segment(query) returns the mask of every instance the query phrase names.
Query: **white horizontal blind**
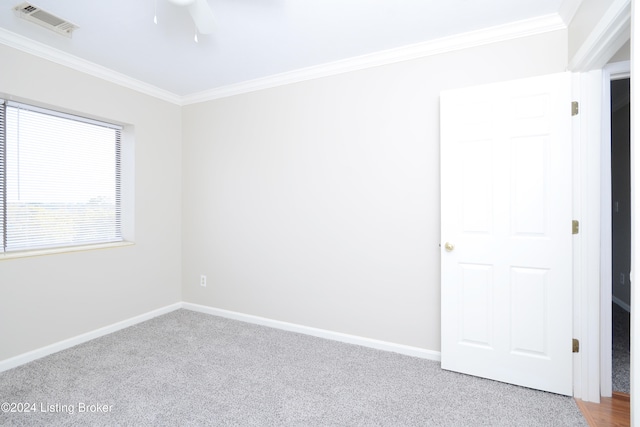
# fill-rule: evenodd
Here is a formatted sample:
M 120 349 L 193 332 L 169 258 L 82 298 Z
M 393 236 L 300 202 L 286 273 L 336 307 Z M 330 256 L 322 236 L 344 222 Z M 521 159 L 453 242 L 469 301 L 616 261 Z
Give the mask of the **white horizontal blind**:
M 6 206 L 5 201 L 6 199 L 5 194 L 6 192 L 4 183 L 5 181 L 5 145 L 6 134 L 5 129 L 5 111 L 6 105 L 4 100 L 0 100 L 0 242 L 2 246 L 0 249 L 4 253 L 6 224 L 5 218 Z
M 2 211 L 3 244 L 5 252 L 121 241 L 120 174 L 120 128 L 113 125 L 34 107 L 9 102 L 5 107 L 4 122 L 5 127 L 4 142 L 0 138 L 0 182 L 3 206 Z

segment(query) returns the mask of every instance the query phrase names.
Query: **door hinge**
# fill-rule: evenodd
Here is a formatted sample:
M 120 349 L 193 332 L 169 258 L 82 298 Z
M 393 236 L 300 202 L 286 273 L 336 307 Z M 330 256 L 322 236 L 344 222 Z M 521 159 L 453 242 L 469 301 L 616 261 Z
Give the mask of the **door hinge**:
M 577 339 L 572 339 L 572 352 L 574 353 L 578 353 L 579 351 L 579 340 Z
M 572 234 L 579 234 L 579 221 L 577 220 L 572 220 Z
M 571 106 L 571 112 L 572 116 L 575 116 L 579 114 L 579 105 L 578 101 L 572 101 Z

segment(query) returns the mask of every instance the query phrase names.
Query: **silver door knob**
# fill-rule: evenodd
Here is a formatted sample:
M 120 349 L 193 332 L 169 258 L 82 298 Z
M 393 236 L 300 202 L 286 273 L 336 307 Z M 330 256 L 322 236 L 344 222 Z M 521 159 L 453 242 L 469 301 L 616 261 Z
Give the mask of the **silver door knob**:
M 451 242 L 446 242 L 444 246 L 445 250 L 448 252 L 450 252 L 454 250 L 454 244 L 450 243 Z

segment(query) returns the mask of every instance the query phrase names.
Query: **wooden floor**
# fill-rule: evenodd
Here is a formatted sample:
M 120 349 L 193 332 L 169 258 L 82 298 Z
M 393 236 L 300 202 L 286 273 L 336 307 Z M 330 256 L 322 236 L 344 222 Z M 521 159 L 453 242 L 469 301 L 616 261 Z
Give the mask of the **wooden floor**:
M 575 399 L 577 404 L 590 427 L 606 427 L 610 426 L 621 427 L 630 427 L 630 399 L 628 394 L 624 393 L 614 392 L 612 398 L 602 398 L 600 403 L 585 402 L 579 399 Z

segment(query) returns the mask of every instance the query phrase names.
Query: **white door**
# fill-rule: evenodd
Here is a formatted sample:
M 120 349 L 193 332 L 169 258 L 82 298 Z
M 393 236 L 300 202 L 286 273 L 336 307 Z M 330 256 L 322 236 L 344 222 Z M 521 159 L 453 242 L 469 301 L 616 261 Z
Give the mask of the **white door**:
M 441 96 L 441 216 L 442 368 L 537 389 L 568 395 L 572 394 L 572 197 L 571 89 L 569 72 L 539 77 L 443 92 Z

